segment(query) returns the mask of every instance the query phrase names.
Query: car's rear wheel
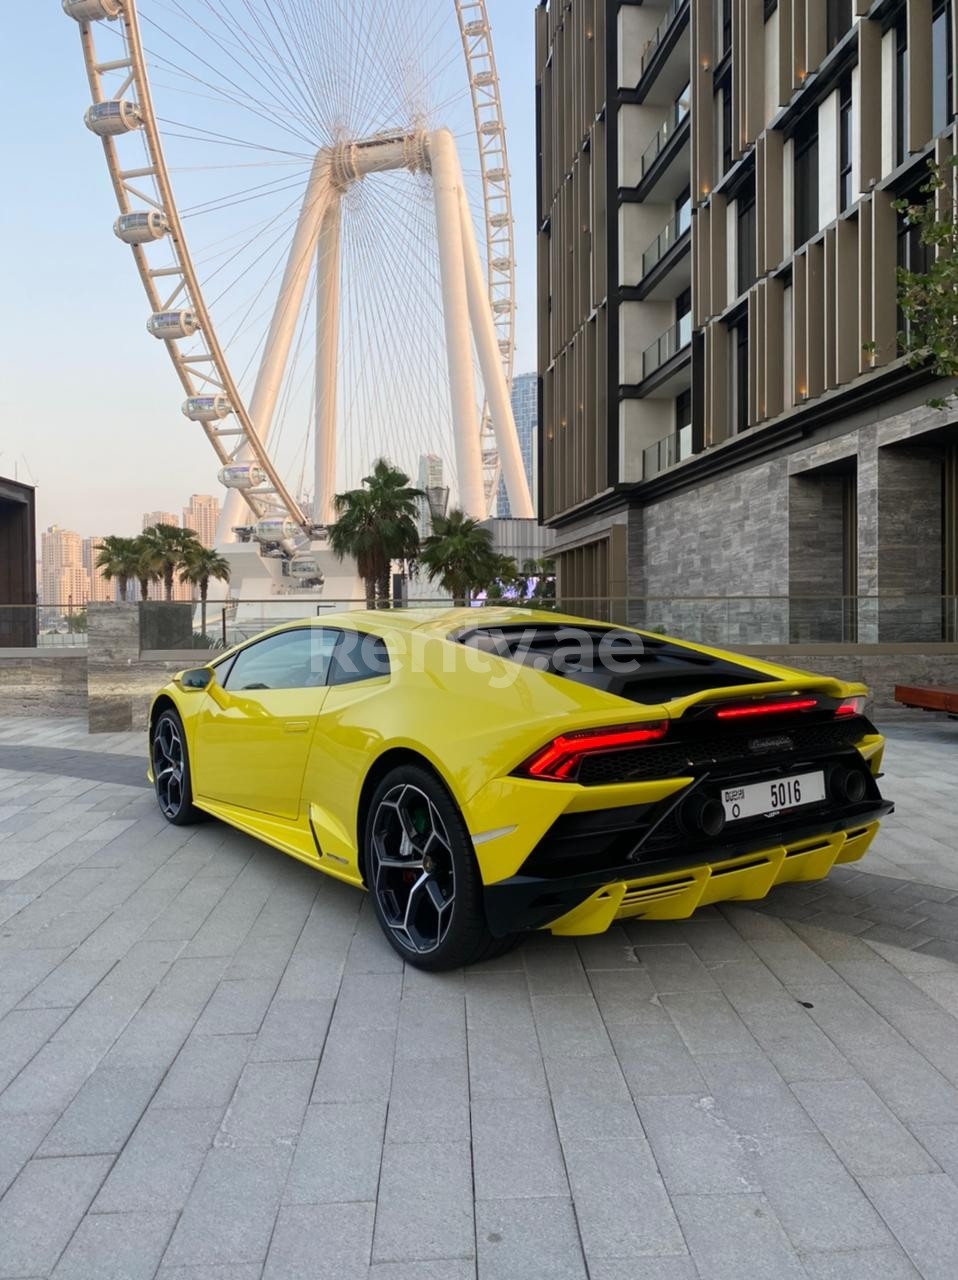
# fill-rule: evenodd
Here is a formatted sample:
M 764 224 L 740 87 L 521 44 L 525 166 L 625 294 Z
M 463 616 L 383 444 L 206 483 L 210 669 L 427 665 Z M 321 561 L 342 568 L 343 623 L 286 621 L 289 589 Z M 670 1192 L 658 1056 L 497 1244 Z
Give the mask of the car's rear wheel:
M 494 938 L 487 928 L 483 906 L 481 877 L 469 835 L 460 812 L 442 783 L 428 770 L 412 764 L 393 768 L 378 784 L 367 812 L 364 853 L 367 884 L 379 923 L 392 946 L 411 965 L 436 972 L 472 964 L 507 951 L 516 938 Z
M 163 815 L 172 825 L 186 825 L 202 820 L 203 814 L 193 805 L 189 759 L 184 730 L 179 715 L 169 708 L 159 716 L 154 726 L 151 741 L 151 757 L 156 798 Z

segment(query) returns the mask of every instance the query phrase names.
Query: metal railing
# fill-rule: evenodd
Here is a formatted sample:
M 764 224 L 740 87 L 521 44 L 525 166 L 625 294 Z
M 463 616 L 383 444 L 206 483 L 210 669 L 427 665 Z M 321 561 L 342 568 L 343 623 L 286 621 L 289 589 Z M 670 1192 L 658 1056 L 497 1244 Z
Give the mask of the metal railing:
M 87 641 L 87 607 L 68 601 L 43 604 L 0 604 L 0 647 L 61 649 L 86 647 Z
M 643 177 L 655 160 L 679 129 L 689 113 L 687 90 L 672 106 L 643 153 L 641 159 L 641 172 Z
M 652 36 L 647 42 L 643 49 L 640 66 L 640 81 L 660 44 L 671 27 L 679 11 L 685 5 L 685 0 L 670 0 L 664 15 Z
M 670 467 L 691 456 L 693 451 L 693 439 L 691 423 L 662 438 L 643 450 L 643 479 L 650 479 Z
M 676 211 L 642 255 L 642 277 L 644 278 L 653 268 L 674 246 L 689 229 L 691 225 L 691 203 L 688 199 Z
M 691 343 L 692 328 L 691 313 L 686 313 L 642 352 L 642 378 L 647 378 Z
M 854 596 L 829 594 L 610 597 L 560 594 L 558 600 L 485 599 L 472 602 L 475 608 L 518 604 L 632 625 L 698 642 L 734 648 L 741 645 L 921 644 L 958 646 L 958 596 L 886 594 Z M 282 623 L 367 608 L 364 598 L 334 599 L 318 595 L 312 599 L 274 597 L 267 600 L 208 602 L 205 631 L 199 605 L 177 602 L 152 602 L 124 607 L 139 609 L 140 650 L 183 651 L 191 649 L 211 655 Z M 42 632 L 32 639 L 30 634 L 38 613 L 57 606 L 0 605 L 0 648 L 62 648 L 87 644 L 87 632 Z M 449 596 L 412 600 L 403 610 L 445 609 L 452 605 Z

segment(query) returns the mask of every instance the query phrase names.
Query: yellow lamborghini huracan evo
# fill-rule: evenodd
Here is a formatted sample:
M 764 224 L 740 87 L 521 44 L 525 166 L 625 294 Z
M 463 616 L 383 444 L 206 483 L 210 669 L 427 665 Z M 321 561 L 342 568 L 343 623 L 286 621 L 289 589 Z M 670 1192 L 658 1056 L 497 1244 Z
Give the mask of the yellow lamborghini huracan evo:
M 884 740 L 864 715 L 865 688 L 618 626 L 516 607 L 431 611 L 352 612 L 283 625 L 176 677 L 155 696 L 150 713 L 151 778 L 164 816 L 177 825 L 210 813 L 336 878 L 367 889 L 385 935 L 403 958 L 425 969 L 446 969 L 493 956 L 526 930 L 545 928 L 560 934 L 593 934 L 624 918 L 681 919 L 705 903 L 762 898 L 777 883 L 823 878 L 834 863 L 860 859 L 891 806 L 877 789 Z

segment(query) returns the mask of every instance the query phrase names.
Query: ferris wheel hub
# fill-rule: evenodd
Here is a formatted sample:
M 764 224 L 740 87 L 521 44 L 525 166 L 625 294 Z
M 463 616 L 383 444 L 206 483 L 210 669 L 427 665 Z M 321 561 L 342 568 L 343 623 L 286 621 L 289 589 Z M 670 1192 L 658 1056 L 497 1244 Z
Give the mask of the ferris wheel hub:
M 329 159 L 331 181 L 340 192 L 372 173 L 394 170 L 427 171 L 428 167 L 427 134 L 423 131 L 406 132 L 400 131 L 389 131 L 361 139 L 344 140 L 323 151 Z

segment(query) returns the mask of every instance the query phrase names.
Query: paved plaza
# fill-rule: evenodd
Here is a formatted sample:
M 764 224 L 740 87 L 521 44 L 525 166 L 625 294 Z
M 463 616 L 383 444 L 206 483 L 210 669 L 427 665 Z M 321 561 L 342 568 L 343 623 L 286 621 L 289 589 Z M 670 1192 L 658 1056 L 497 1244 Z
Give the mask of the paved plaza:
M 715 1280 L 957 1280 L 958 1259 L 958 723 L 930 719 L 892 725 L 883 788 L 899 805 L 867 859 L 817 885 L 783 887 L 765 904 L 709 908 L 687 923 L 631 924 L 579 942 L 536 935 L 507 957 L 463 973 L 432 977 L 404 967 L 380 935 L 363 896 L 215 822 L 178 830 L 163 823 L 143 776 L 142 742 L 132 734 L 91 738 L 73 721 L 4 720 L 0 735 L 0 1278 L 71 1280 Z

